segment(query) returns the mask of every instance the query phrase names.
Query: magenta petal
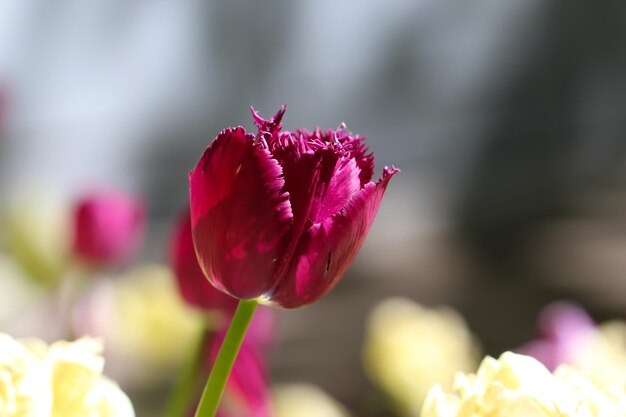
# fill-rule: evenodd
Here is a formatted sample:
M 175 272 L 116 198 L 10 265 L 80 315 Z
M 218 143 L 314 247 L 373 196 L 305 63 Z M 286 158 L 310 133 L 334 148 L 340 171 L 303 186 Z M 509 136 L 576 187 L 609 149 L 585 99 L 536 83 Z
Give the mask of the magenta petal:
M 294 216 L 294 225 L 301 225 L 308 219 L 314 223 L 318 223 L 330 216 L 339 212 L 360 189 L 358 177 L 358 169 L 354 160 L 347 158 L 341 158 L 330 149 L 313 154 L 306 154 L 300 158 L 284 162 L 286 189 L 289 193 Z
M 570 343 L 591 331 L 595 330 L 596 326 L 592 319 L 585 310 L 575 304 L 566 302 L 554 302 L 545 307 L 539 315 L 538 324 L 538 331 L 539 335 L 561 343 Z
M 374 157 L 373 153 L 369 152 L 367 147 L 360 142 L 365 138 L 359 138 L 359 141 L 354 150 L 353 155 L 360 170 L 359 176 L 362 186 L 369 182 L 373 176 L 374 170 Z
M 313 206 L 310 211 L 309 217 L 312 219 L 313 223 L 318 223 L 331 216 L 340 212 L 341 210 L 360 189 L 360 183 L 358 179 L 359 171 L 355 160 L 350 158 L 341 158 L 336 164 L 333 174 L 328 183 L 329 184 L 325 184 L 319 195 L 313 201 Z
M 550 371 L 554 371 L 561 364 L 566 363 L 568 358 L 556 342 L 545 340 L 536 340 L 526 344 L 517 349 L 517 352 L 528 356 L 532 356 L 546 366 Z
M 74 211 L 74 251 L 77 256 L 91 263 L 101 265 L 114 264 L 126 261 L 132 254 L 137 247 L 144 228 L 146 212 L 143 202 L 131 196 L 114 191 L 96 191 L 84 197 L 77 202 Z
M 259 297 L 274 285 L 275 266 L 284 248 L 292 217 L 287 193 L 282 191 L 284 184 L 281 167 L 268 151 L 255 145 L 252 137 L 241 127 L 222 131 L 205 152 L 197 165 L 189 175 L 193 238 L 200 265 L 208 278 L 218 288 L 238 298 L 249 299 Z
M 363 136 L 354 136 L 345 130 L 345 125 L 342 125 L 335 133 L 338 140 L 344 148 L 350 150 L 350 156 L 354 158 L 360 171 L 359 178 L 363 187 L 366 184 L 372 179 L 374 171 L 374 155 L 370 152 L 368 148 L 364 143 L 365 137 Z
M 170 241 L 170 262 L 174 271 L 179 290 L 184 300 L 192 306 L 205 310 L 217 310 L 225 312 L 230 317 L 237 307 L 238 300 L 216 289 L 208 280 L 202 271 L 198 262 L 193 243 L 191 225 L 191 216 L 189 208 L 186 208 L 174 227 Z
M 254 108 L 255 107 L 251 107 L 251 110 L 254 121 L 257 126 L 259 130 L 259 134 L 262 135 L 266 134 L 273 135 L 277 134 L 281 130 L 282 126 L 280 123 L 287 109 L 287 105 L 283 105 L 271 119 L 267 120 L 262 118 Z
M 241 416 L 270 417 L 270 398 L 265 365 L 258 352 L 244 343 L 240 351 L 228 383 L 228 389 L 232 396 L 246 404 L 249 411 Z
M 268 381 L 266 365 L 260 351 L 246 339 L 240 349 L 227 382 L 225 393 L 218 411 L 218 416 L 229 417 L 270 417 L 271 399 Z M 212 343 L 211 352 L 211 362 L 215 361 L 226 332 L 220 332 Z
M 588 338 L 596 332 L 596 325 L 584 309 L 574 304 L 566 302 L 554 302 L 545 307 L 540 313 L 538 321 L 538 334 L 539 338 L 524 345 L 518 350 L 522 353 L 531 355 L 543 363 L 551 370 L 564 363 L 569 363 L 577 357 L 584 353 L 584 347 Z
M 266 353 L 276 340 L 277 334 L 277 318 L 273 309 L 263 306 L 259 306 L 256 311 L 245 337 L 245 342 L 253 346 L 262 353 Z
M 367 146 L 364 142 L 367 137 L 355 135 L 346 130 L 345 124 L 341 124 L 337 130 L 323 130 L 318 128 L 311 132 L 304 129 L 295 131 L 295 136 L 300 136 L 305 138 L 307 143 L 311 144 L 322 143 L 331 144 L 338 143 L 340 148 L 345 154 L 348 157 L 355 160 L 359 170 L 358 176 L 362 187 L 366 184 L 371 181 L 374 171 L 374 155 L 369 150 Z M 284 131 L 283 135 L 288 133 Z
M 275 303 L 286 308 L 294 308 L 306 306 L 320 299 L 336 285 L 347 270 L 360 249 L 373 222 L 379 207 L 388 182 L 398 170 L 385 168 L 382 178 L 376 183 L 368 183 L 350 202 L 342 211 L 319 224 L 314 225 L 304 233 L 287 272 L 269 297 Z

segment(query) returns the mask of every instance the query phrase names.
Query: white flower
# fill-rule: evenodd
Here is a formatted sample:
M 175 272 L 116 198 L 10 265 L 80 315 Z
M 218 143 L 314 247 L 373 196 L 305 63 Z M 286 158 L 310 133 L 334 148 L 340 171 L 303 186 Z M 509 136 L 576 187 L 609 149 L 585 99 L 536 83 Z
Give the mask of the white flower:
M 0 333 L 0 416 L 5 417 L 134 417 L 134 411 L 129 399 L 116 384 L 103 376 L 104 361 L 102 357 L 102 344 L 94 339 L 84 338 L 74 342 L 57 342 L 49 346 L 38 340 L 30 340 L 18 341 L 5 334 Z
M 626 404 L 623 399 L 625 393 L 610 392 L 605 386 L 599 386 L 570 366 L 561 366 L 552 375 L 539 361 L 527 356 L 506 352 L 498 360 L 488 357 L 483 360 L 476 374 L 459 374 L 456 379 L 453 393 L 445 393 L 440 386 L 435 386 L 429 393 L 422 410 L 422 417 L 622 417 L 626 414 Z

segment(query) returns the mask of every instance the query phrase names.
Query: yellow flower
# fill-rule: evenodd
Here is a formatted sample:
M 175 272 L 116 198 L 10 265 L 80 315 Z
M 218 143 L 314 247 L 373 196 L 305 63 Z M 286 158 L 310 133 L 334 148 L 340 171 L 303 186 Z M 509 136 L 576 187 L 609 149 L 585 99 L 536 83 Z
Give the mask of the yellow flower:
M 447 393 L 438 385 L 431 389 L 422 409 L 421 417 L 623 417 L 626 413 L 626 403 L 623 398 L 626 393 L 622 392 L 618 394 L 611 392 L 604 386 L 597 385 L 571 366 L 561 366 L 552 375 L 539 361 L 527 356 L 506 352 L 497 360 L 488 356 L 483 360 L 476 374 L 459 374 L 455 380 L 453 393 Z
M 1 220 L 5 235 L 7 249 L 24 271 L 28 277 L 45 286 L 56 286 L 61 280 L 66 269 L 70 253 L 71 240 L 70 211 L 61 199 L 37 188 L 37 193 L 16 195 L 5 209 Z
M 287 384 L 278 385 L 272 388 L 273 395 L 274 413 L 274 417 L 348 417 L 349 415 L 346 409 L 342 405 L 320 388 L 314 385 L 302 383 Z
M 106 341 L 108 354 L 112 357 L 110 372 L 123 386 L 136 385 L 148 386 L 161 383 L 165 379 L 175 375 L 178 368 L 186 358 L 200 330 L 203 316 L 183 302 L 178 293 L 172 271 L 166 267 L 154 264 L 146 264 L 133 269 L 123 276 L 117 277 L 111 280 L 102 279 L 82 301 L 75 311 L 75 326 L 78 333 L 102 337 Z
M 570 364 L 576 369 L 597 384 L 608 387 L 615 392 L 626 392 L 626 322 L 618 320 L 614 320 L 601 324 L 591 336 L 589 342 L 585 349 L 576 349 L 573 356 L 570 360 Z
M 406 298 L 392 298 L 384 301 L 374 308 L 368 318 L 367 323 L 364 350 L 364 366 L 369 378 L 390 396 L 401 413 L 405 415 L 413 415 L 417 414 L 428 391 L 434 384 L 440 384 L 447 388 L 451 387 L 456 372 L 476 369 L 480 355 L 477 341 L 469 331 L 462 317 L 452 309 L 444 307 L 428 309 Z
M 134 417 L 134 411 L 129 399 L 116 384 L 102 375 L 104 360 L 101 355 L 103 345 L 95 339 L 84 338 L 74 342 L 57 342 L 49 346 L 38 340 L 30 340 L 18 341 L 5 334 L 0 333 L 0 416 L 5 417 Z

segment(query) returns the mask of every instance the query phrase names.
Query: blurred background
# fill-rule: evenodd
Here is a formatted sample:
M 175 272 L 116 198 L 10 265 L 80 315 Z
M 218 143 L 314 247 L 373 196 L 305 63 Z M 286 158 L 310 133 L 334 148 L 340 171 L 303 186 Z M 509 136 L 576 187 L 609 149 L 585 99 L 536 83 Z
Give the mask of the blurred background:
M 52 212 L 93 189 L 108 187 L 145 199 L 147 214 L 144 242 L 134 261 L 166 264 L 170 230 L 188 198 L 187 174 L 211 140 L 223 127 L 241 125 L 252 130 L 251 104 L 268 118 L 285 102 L 289 107 L 283 122 L 285 129 L 346 126 L 353 132 L 367 136 L 379 170 L 391 163 L 403 170 L 391 183 L 367 242 L 346 277 L 325 299 L 303 310 L 278 312 L 279 330 L 268 364 L 271 383 L 300 381 L 317 384 L 357 415 L 386 415 L 386 408 L 377 403 L 377 391 L 363 370 L 361 353 L 368 310 L 385 297 L 401 295 L 428 306 L 447 305 L 458 310 L 487 353 L 497 355 L 532 338 L 538 311 L 551 300 L 570 299 L 585 307 L 597 321 L 626 314 L 626 4 L 611 2 L 484 0 L 297 1 L 115 0 L 4 0 L 0 5 L 0 205 L 7 219 L 18 201 Z M 45 313 L 33 312 L 32 295 L 3 272 L 1 297 L 14 303 L 0 310 L 0 330 L 19 336 L 62 337 Z M 163 399 L 145 390 L 136 390 L 138 415 L 143 403 L 157 404 Z M 11 239 L 7 220 L 0 242 L 9 248 Z M 47 228 L 33 232 L 45 241 Z M 38 224 L 26 219 L 26 228 Z

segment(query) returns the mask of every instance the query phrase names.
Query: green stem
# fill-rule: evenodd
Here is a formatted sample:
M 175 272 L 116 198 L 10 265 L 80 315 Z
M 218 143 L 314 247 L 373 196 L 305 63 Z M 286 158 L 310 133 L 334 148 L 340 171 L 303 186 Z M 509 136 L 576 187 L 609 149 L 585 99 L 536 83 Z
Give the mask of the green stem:
M 181 417 L 185 416 L 187 411 L 196 391 L 194 388 L 200 372 L 202 360 L 203 360 L 208 333 L 208 324 L 206 318 L 203 322 L 192 352 L 189 358 L 183 366 L 170 396 L 165 410 L 164 417 Z
M 258 304 L 257 300 L 240 300 L 237 308 L 208 379 L 195 415 L 195 417 L 214 417 L 217 410 L 224 391 L 227 380 L 236 358 L 248 328 Z

